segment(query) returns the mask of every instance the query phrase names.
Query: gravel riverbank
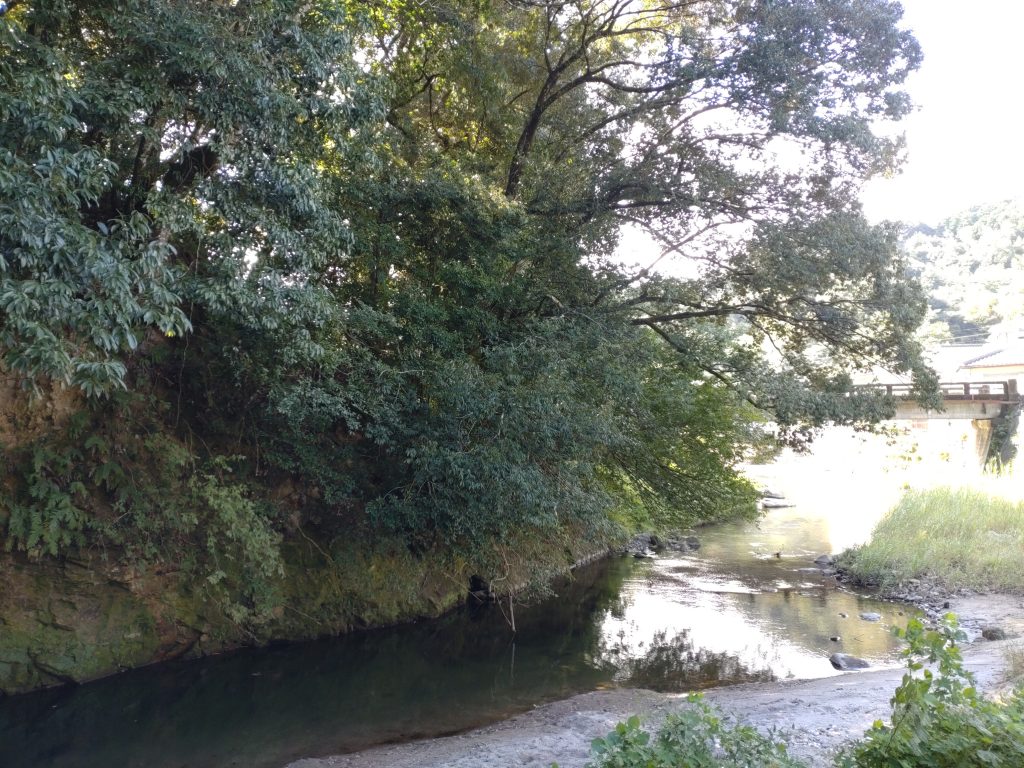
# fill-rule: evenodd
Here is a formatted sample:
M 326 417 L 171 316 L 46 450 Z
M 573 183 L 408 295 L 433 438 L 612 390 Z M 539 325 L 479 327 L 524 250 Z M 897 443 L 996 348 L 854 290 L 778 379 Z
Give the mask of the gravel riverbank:
M 593 692 L 538 707 L 530 712 L 493 725 L 454 736 L 380 747 L 354 754 L 298 760 L 287 768 L 549 768 L 554 761 L 562 768 L 580 768 L 588 761 L 590 740 L 606 734 L 617 723 L 638 712 L 653 726 L 671 710 L 686 706 L 686 696 L 662 694 L 649 691 L 624 689 Z M 828 766 L 836 749 L 861 735 L 875 719 L 888 717 L 890 699 L 904 672 L 901 666 L 850 673 L 822 679 L 749 684 L 709 690 L 705 698 L 723 711 L 762 730 L 782 731 L 793 752 L 816 766 Z M 1024 623 L 1024 603 L 1021 598 L 997 595 L 977 595 L 951 601 L 950 608 L 971 625 L 998 623 L 1012 632 Z M 1001 684 L 1005 671 L 1005 645 L 1016 640 L 992 642 L 981 641 L 965 648 L 966 667 L 976 674 L 981 690 L 990 690 Z

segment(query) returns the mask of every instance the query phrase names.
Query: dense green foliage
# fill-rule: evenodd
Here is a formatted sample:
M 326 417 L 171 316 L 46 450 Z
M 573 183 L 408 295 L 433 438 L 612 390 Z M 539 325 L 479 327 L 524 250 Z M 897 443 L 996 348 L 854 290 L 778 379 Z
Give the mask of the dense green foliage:
M 143 363 L 153 355 L 154 332 L 177 336 L 192 328 L 189 316 L 199 307 L 258 328 L 275 328 L 310 304 L 314 295 L 296 281 L 313 265 L 344 253 L 347 234 L 340 211 L 327 206 L 322 160 L 324 142 L 342 143 L 357 122 L 360 105 L 354 51 L 343 14 L 326 2 L 304 12 L 273 3 L 203 4 L 184 13 L 175 2 L 12 2 L 0 25 L 0 126 L 3 171 L 0 175 L 1 339 L 7 369 L 34 381 L 43 376 L 73 384 L 93 395 L 124 384 L 129 362 Z
M 952 614 L 948 613 L 938 631 L 925 629 L 919 621 L 911 619 L 905 631 L 895 630 L 907 643 L 908 670 L 892 698 L 893 710 L 890 724 L 876 721 L 862 741 L 842 755 L 838 763 L 843 768 L 888 768 L 896 766 L 911 768 L 1009 768 L 1024 763 L 1024 698 L 1019 690 L 1000 704 L 977 695 L 972 677 L 963 667 L 958 643 L 966 639 Z M 925 664 L 936 665 L 934 671 Z
M 903 237 L 912 273 L 920 279 L 929 296 L 929 317 L 925 329 L 933 340 L 941 342 L 982 343 L 991 331 L 1001 327 L 1016 336 L 1022 322 L 1024 259 L 1024 206 L 1018 200 L 974 208 L 942 221 L 937 226 L 918 225 Z
M 966 639 L 953 614 L 947 614 L 937 630 L 927 630 L 919 620 L 911 619 L 906 630 L 893 629 L 908 644 L 904 651 L 908 669 L 893 697 L 891 722 L 876 721 L 859 742 L 843 750 L 834 761 L 837 768 L 1007 768 L 1024 763 L 1024 696 L 1019 689 L 1000 703 L 978 695 L 971 674 L 964 669 L 959 644 Z M 784 742 L 774 742 L 749 726 L 731 725 L 697 696 L 691 696 L 688 707 L 670 716 L 655 736 L 644 730 L 635 716 L 592 744 L 593 768 L 673 768 L 677 766 L 717 768 L 799 767 L 806 764 L 788 755 Z
M 86 431 L 37 436 L 6 451 L 20 472 L 2 513 L 8 546 L 53 555 L 84 544 L 167 557 L 203 553 L 209 580 L 274 570 L 275 541 L 312 526 L 327 536 L 399 536 L 412 549 L 469 550 L 523 531 L 602 530 L 614 507 L 635 503 L 680 523 L 752 507 L 752 491 L 732 470 L 766 419 L 778 424 L 780 438 L 800 444 L 815 424 L 877 420 L 889 406 L 880 397 L 851 393 L 850 372 L 882 363 L 929 380 L 912 337 L 925 305 L 897 253 L 895 228 L 865 223 L 854 195 L 863 178 L 893 169 L 897 145 L 872 130 L 910 110 L 900 84 L 921 58 L 913 36 L 899 28 L 900 7 L 886 0 L 744 0 L 419 3 L 298 0 L 181 3 L 170 0 L 10 0 L 0 14 L 0 341 L 4 372 L 44 398 L 62 384 L 83 392 Z M 688 264 L 691 277 L 668 277 L 613 260 L 625 227 L 646 234 L 666 263 Z
M 699 694 L 689 696 L 689 707 L 671 715 L 653 739 L 649 733 L 641 728 L 639 718 L 633 717 L 617 726 L 607 737 L 593 740 L 592 751 L 596 761 L 588 764 L 589 768 L 676 768 L 681 765 L 690 768 L 802 768 L 805 764 L 787 754 L 785 745 L 765 737 L 752 727 L 727 723 L 712 707 L 702 701 Z

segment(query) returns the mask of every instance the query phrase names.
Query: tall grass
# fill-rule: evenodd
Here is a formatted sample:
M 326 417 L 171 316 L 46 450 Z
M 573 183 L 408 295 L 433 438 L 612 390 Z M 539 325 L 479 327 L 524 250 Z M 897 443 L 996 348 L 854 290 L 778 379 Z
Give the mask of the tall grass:
M 869 543 L 845 552 L 841 561 L 852 575 L 864 582 L 892 588 L 915 578 L 927 578 L 950 588 L 1024 592 L 1024 501 L 1005 497 L 1004 492 L 1014 492 L 1010 485 L 990 482 L 977 487 L 950 488 L 946 487 L 908 491 L 899 502 L 876 526 Z
M 1019 685 L 1024 685 L 1024 645 L 1020 641 L 1009 643 L 1003 650 L 1004 658 L 1006 662 L 1005 681 Z

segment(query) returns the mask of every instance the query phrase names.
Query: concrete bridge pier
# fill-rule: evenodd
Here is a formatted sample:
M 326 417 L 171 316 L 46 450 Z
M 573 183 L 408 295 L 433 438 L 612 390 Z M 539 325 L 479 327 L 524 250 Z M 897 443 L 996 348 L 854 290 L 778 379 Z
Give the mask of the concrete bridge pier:
M 930 419 L 910 420 L 895 420 L 887 423 L 905 433 L 905 437 L 898 441 L 904 448 L 904 460 L 911 463 L 936 468 L 946 466 L 954 476 L 964 471 L 972 475 L 985 466 L 992 439 L 992 421 L 987 419 L 944 419 L 934 416 Z
M 988 461 L 992 442 L 993 430 L 993 419 L 972 419 L 971 425 L 974 436 L 975 452 L 976 457 L 980 466 L 984 467 Z

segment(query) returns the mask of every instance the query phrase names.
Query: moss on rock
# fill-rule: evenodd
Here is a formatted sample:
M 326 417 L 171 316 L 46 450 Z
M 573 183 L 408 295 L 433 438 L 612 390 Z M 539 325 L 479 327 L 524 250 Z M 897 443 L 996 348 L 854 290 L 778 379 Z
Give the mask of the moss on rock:
M 5 588 L 0 597 L 0 690 L 9 693 L 65 682 L 81 682 L 150 661 L 159 654 L 162 644 L 157 617 L 140 597 L 86 565 L 75 563 L 31 562 L 5 555 L 0 567 Z
M 602 541 L 575 533 L 544 539 L 523 533 L 517 540 L 495 545 L 472 562 L 439 551 L 416 556 L 397 540 L 379 539 L 371 543 L 352 537 L 319 542 L 299 530 L 282 547 L 286 572 L 279 585 L 279 601 L 265 622 L 248 626 L 232 621 L 215 593 L 187 580 L 182 572 L 137 572 L 118 568 L 99 558 L 33 560 L 17 553 L 0 554 L 0 579 L 6 588 L 0 593 L 0 692 L 11 694 L 68 682 L 80 683 L 126 669 L 175 658 L 207 655 L 242 646 L 281 640 L 303 640 L 436 617 L 459 605 L 466 595 L 471 574 L 481 574 L 516 589 L 535 578 L 552 576 L 604 547 Z

